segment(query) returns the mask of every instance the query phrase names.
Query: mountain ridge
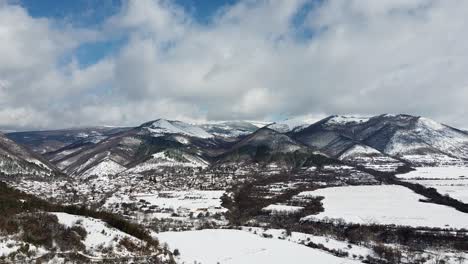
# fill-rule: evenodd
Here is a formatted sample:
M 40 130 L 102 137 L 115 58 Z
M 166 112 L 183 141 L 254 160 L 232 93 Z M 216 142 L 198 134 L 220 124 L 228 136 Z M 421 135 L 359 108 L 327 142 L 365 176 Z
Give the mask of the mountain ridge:
M 132 128 L 111 128 L 98 135 L 103 137 L 98 141 L 94 141 L 92 136 L 81 138 L 61 148 L 45 154 L 48 160 L 64 172 L 71 175 L 79 175 L 91 171 L 104 171 L 119 172 L 128 170 L 152 159 L 152 155 L 166 151 L 184 153 L 196 160 L 206 161 L 208 166 L 238 159 L 257 162 L 260 156 L 268 157 L 297 152 L 306 153 L 321 153 L 329 157 L 359 164 L 383 165 L 388 169 L 394 169 L 407 163 L 417 165 L 453 164 L 468 161 L 468 134 L 463 131 L 420 116 L 413 116 L 405 114 L 383 114 L 374 116 L 338 115 L 329 116 L 309 125 L 302 124 L 285 132 L 274 123 L 266 123 L 262 126 L 246 121 L 223 122 L 200 124 L 191 124 L 176 120 L 156 119 Z M 61 131 L 47 133 L 60 135 Z M 33 138 L 29 141 L 36 140 L 40 143 L 40 138 Z M 21 135 L 35 136 L 26 132 Z M 72 135 L 77 135 L 80 131 L 74 131 Z M 13 134 L 14 139 L 20 134 Z

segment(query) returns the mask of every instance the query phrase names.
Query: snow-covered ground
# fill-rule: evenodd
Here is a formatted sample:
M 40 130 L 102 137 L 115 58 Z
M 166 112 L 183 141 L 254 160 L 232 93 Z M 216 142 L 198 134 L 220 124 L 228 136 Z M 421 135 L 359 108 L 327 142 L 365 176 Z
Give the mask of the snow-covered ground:
M 379 151 L 371 147 L 364 145 L 359 145 L 357 144 L 352 147 L 344 152 L 339 158 L 340 159 L 346 159 L 355 155 L 363 156 L 372 155 L 383 155 Z
M 405 164 L 391 157 L 386 155 L 371 147 L 363 145 L 357 144 L 347 150 L 338 157 L 338 159 L 350 162 L 364 166 L 364 167 L 373 169 L 379 171 L 394 171 L 400 166 Z
M 85 234 L 79 233 L 81 239 L 78 243 L 83 244 L 83 248 L 70 244 L 71 250 L 59 250 L 64 246 L 57 243 L 63 243 L 68 238 L 65 233 L 61 238 L 65 240 L 52 240 L 53 247 L 42 244 L 36 244 L 24 239 L 21 233 L 7 235 L 3 233 L 0 237 L 0 263 L 48 263 L 52 264 L 65 263 L 72 263 L 57 254 L 52 260 L 36 260 L 40 257 L 51 253 L 58 253 L 66 255 L 70 253 L 77 253 L 86 259 L 90 263 L 95 261 L 101 263 L 102 260 L 114 260 L 119 263 L 123 263 L 118 259 L 123 258 L 125 262 L 130 260 L 128 259 L 146 257 L 160 253 L 161 249 L 148 245 L 146 242 L 112 227 L 103 221 L 99 219 L 59 212 L 49 213 L 56 216 L 59 223 L 67 228 L 80 228 Z M 25 247 L 28 254 L 24 254 L 24 249 Z M 23 231 L 28 233 L 28 230 Z
M 323 245 L 327 249 L 340 251 L 349 253 L 349 258 L 353 258 L 353 254 L 357 259 L 361 256 L 364 258 L 369 255 L 373 254 L 372 250 L 368 248 L 348 243 L 349 242 L 334 239 L 334 238 L 322 236 L 317 236 L 309 234 L 298 232 L 292 232 L 288 235 L 285 229 L 270 229 L 264 230 L 263 228 L 255 227 L 242 227 L 242 230 L 264 237 L 267 236 L 271 236 L 271 238 L 285 240 L 300 244 L 304 244 L 305 245 L 310 242 L 319 245 L 319 244 Z
M 9 239 L 6 237 L 2 237 L 0 240 L 0 257 L 5 257 L 9 255 L 11 253 L 17 251 L 20 247 L 21 246 L 17 245 L 17 241 Z
M 115 175 L 127 169 L 125 167 L 114 161 L 110 159 L 106 158 L 98 164 L 85 171 L 85 172 L 81 174 L 81 177 L 85 179 L 91 176 L 92 176 Z
M 426 187 L 434 188 L 443 195 L 447 195 L 464 203 L 468 203 L 468 179 L 461 180 L 410 180 L 410 182 L 417 183 L 422 185 Z
M 401 179 L 402 179 L 428 187 L 436 188 L 438 192 L 444 195 L 448 195 L 453 198 L 468 204 L 468 167 L 463 167 L 451 166 L 449 167 L 419 167 L 414 171 L 404 174 L 396 175 Z
M 15 236 L 0 236 L 0 263 L 8 263 L 6 262 L 2 262 L 5 261 L 1 258 L 6 258 L 11 254 L 16 254 L 17 252 L 21 247 L 25 245 L 25 243 L 16 239 Z M 29 250 L 29 252 L 35 252 L 33 253 L 40 256 L 48 252 L 45 248 L 36 246 L 32 244 L 28 244 Z M 23 263 L 27 263 L 25 262 L 20 262 Z
M 463 165 L 465 162 L 462 160 L 454 158 L 450 156 L 444 154 L 430 153 L 427 153 L 423 154 L 405 154 L 398 157 L 403 160 L 408 161 L 414 164 L 425 165 L 430 164 L 434 164 L 446 166 L 452 166 Z
M 243 231 L 237 230 L 202 230 L 198 231 L 172 232 L 161 233 L 157 235 L 158 239 L 162 242 L 166 242 L 172 250 L 177 249 L 181 252 L 179 263 L 183 263 L 190 264 L 194 263 L 213 264 L 253 264 L 266 263 L 270 264 L 299 263 L 342 264 L 346 264 L 361 263 L 354 260 L 339 258 L 325 252 L 284 240 L 263 238 L 259 236 Z
M 151 205 L 157 206 L 161 210 L 166 209 L 170 209 L 176 212 L 191 212 L 195 213 L 200 212 L 211 212 L 209 213 L 224 212 L 227 210 L 221 206 L 221 198 L 225 191 L 213 191 L 191 190 L 189 191 L 163 191 L 152 194 L 138 194 L 133 197 L 139 200 L 144 200 Z
M 266 207 L 262 209 L 262 210 L 266 212 L 270 212 L 272 214 L 292 214 L 297 213 L 303 210 L 304 208 L 305 207 L 298 206 L 294 206 L 279 204 L 271 204 Z
M 114 253 L 118 256 L 129 256 L 133 255 L 126 248 L 119 245 L 120 241 L 125 238 L 128 239 L 137 245 L 142 245 L 142 241 L 110 226 L 101 220 L 97 219 L 63 213 L 52 213 L 57 216 L 59 223 L 60 223 L 68 227 L 77 226 L 83 227 L 87 232 L 84 244 L 88 253 L 98 253 L 104 248 L 112 248 Z
M 351 223 L 374 224 L 391 224 L 418 227 L 461 228 L 468 228 L 468 215 L 446 206 L 421 202 L 418 200 L 426 198 L 402 186 L 390 185 L 379 185 L 375 186 L 351 186 L 326 188 L 313 191 L 300 193 L 299 196 L 323 196 L 324 212 L 305 218 L 314 221 L 319 221 L 337 219 L 341 219 Z
M 413 180 L 422 179 L 468 179 L 468 167 L 448 166 L 443 167 L 419 167 L 415 170 L 405 174 L 400 174 L 396 176 L 402 179 L 409 179 Z

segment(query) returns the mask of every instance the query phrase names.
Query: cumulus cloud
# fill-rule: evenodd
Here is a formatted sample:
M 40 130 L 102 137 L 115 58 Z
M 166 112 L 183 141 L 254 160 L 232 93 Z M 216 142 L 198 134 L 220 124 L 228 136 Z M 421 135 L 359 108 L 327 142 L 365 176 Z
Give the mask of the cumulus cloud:
M 220 7 L 209 23 L 201 23 L 183 8 L 172 1 L 156 0 L 125 1 L 118 12 L 94 29 L 77 28 L 60 21 L 32 18 L 22 7 L 0 4 L 0 117 L 0 126 L 58 127 L 95 124 L 136 125 L 144 121 L 161 117 L 193 121 L 211 119 L 270 119 L 287 116 L 318 115 L 339 113 L 374 114 L 389 112 L 425 115 L 456 126 L 468 126 L 464 118 L 468 113 L 464 106 L 468 98 L 468 75 L 464 72 L 468 65 L 468 23 L 465 18 L 468 8 L 467 1 L 407 0 L 331 0 L 319 2 L 306 0 L 270 1 L 242 0 L 233 5 Z M 86 43 L 111 40 L 122 35 L 127 39 L 119 51 L 85 67 L 79 65 L 74 53 L 76 48 Z
M 72 61 L 68 62 L 62 62 L 63 58 L 81 44 L 97 39 L 97 33 L 86 29 L 73 29 L 64 24 L 59 24 L 46 19 L 35 19 L 29 16 L 25 10 L 18 6 L 0 3 L 0 103 L 1 111 L 0 126 L 51 126 L 64 120 L 55 120 L 53 117 L 57 110 L 54 106 L 66 103 L 71 95 L 82 92 L 91 87 L 82 84 L 96 84 L 96 78 L 92 78 L 95 70 L 102 62 L 83 70 L 77 68 Z

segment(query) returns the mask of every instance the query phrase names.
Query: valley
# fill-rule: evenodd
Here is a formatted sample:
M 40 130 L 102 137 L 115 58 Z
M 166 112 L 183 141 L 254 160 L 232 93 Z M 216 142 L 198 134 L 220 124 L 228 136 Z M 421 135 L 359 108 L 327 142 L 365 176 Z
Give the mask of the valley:
M 3 235 L 0 244 L 0 258 L 7 262 L 30 261 L 39 258 L 61 262 L 74 258 L 85 263 L 109 260 L 140 263 L 282 263 L 294 258 L 302 260 L 315 259 L 319 263 L 460 263 L 459 259 L 468 258 L 468 148 L 468 133 L 422 117 L 403 115 L 380 115 L 375 117 L 333 116 L 308 124 L 299 121 L 297 127 L 280 123 L 237 121 L 191 124 L 173 120 L 157 119 L 136 127 L 114 128 L 99 127 L 51 131 L 15 132 L 0 136 L 0 180 L 12 189 L 8 201 L 16 206 L 12 212 L 5 202 L 3 208 L 21 226 L 26 216 L 32 213 L 48 217 L 64 230 L 81 227 L 72 246 L 59 252 L 51 246 L 24 238 L 21 227 L 10 232 L 7 223 L 0 226 Z M 136 238 L 119 229 L 113 229 L 109 215 L 115 216 L 138 229 L 145 230 L 145 235 Z M 43 199 L 52 205 L 32 207 L 20 206 L 24 197 Z M 150 238 L 160 242 L 150 249 L 147 244 Z M 56 243 L 60 237 L 50 238 Z M 75 256 L 67 255 L 72 250 Z

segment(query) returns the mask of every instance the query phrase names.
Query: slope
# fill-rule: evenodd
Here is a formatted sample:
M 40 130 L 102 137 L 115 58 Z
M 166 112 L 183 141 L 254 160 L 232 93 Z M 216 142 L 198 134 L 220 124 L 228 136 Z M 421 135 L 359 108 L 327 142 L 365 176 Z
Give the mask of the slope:
M 6 134 L 7 137 L 37 153 L 42 154 L 55 151 L 68 145 L 81 141 L 95 144 L 113 134 L 124 131 L 130 128 L 104 127 L 92 127 L 88 128 L 74 128 L 58 130 L 15 132 Z
M 12 176 L 16 175 L 29 176 L 38 176 L 42 177 L 47 176 L 54 176 L 59 174 L 59 171 L 52 165 L 50 163 L 4 136 L 5 135 L 0 134 L 0 175 Z

